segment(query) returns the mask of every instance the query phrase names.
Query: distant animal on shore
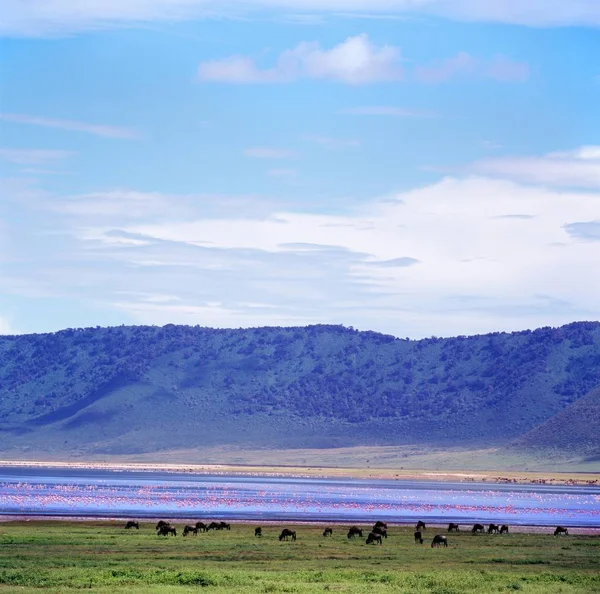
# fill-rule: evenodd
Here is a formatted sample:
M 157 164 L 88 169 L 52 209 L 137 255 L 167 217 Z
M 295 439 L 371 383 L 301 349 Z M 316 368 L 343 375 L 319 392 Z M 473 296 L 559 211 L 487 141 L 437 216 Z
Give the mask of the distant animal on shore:
M 414 534 L 414 539 L 416 544 L 423 544 L 423 540 L 421 531 L 415 531 Z
M 208 527 L 204 522 L 200 521 L 198 521 L 197 523 L 196 521 L 195 528 L 197 529 L 201 532 L 206 532 L 208 528 Z
M 159 528 L 159 529 L 157 533 L 159 536 L 167 536 L 171 535 L 173 536 L 177 536 L 176 528 L 168 525 L 164 525 Z
M 483 525 L 478 523 L 475 523 L 471 531 L 473 533 L 484 533 L 485 529 Z
M 135 528 L 139 530 L 139 523 L 136 521 L 128 521 L 125 526 L 125 529 L 128 529 Z
M 231 526 L 230 524 L 223 521 L 219 522 L 219 524 L 220 530 L 231 530 Z
M 288 540 L 290 537 L 292 541 L 296 541 L 296 532 L 290 530 L 286 528 L 282 530 L 281 534 L 279 536 L 279 541 Z
M 507 534 L 509 533 L 509 529 L 508 525 L 504 524 L 505 525 L 502 525 L 499 532 L 501 533 L 499 534 Z
M 186 525 L 183 531 L 183 535 L 184 537 L 191 533 L 195 536 L 197 536 L 198 532 L 198 528 L 194 526 Z
M 256 527 L 254 531 L 254 536 L 257 537 L 262 537 L 262 528 L 260 527 Z
M 432 548 L 441 546 L 448 547 L 448 544 L 447 537 L 443 535 L 435 535 L 433 539 L 431 545 Z
M 417 531 L 424 530 L 422 531 L 426 530 L 426 526 L 424 522 L 422 521 L 418 521 L 416 527 L 416 529 Z
M 383 541 L 382 539 L 382 535 L 374 532 L 371 532 L 368 536 L 366 540 L 366 544 L 372 544 L 376 543 L 382 545 Z
M 323 536 L 325 537 L 330 536 L 330 538 L 333 534 L 333 531 L 331 527 L 326 527 L 323 532 Z
M 352 526 L 349 530 L 347 536 L 348 539 L 354 538 L 354 537 L 358 536 L 362 538 L 363 536 L 363 530 L 355 526 Z
M 497 525 L 492 523 L 492 524 L 489 525 L 488 530 L 487 529 L 488 534 L 498 534 L 500 530 L 500 527 Z
M 560 526 L 559 526 L 555 529 L 554 534 L 554 536 L 561 535 L 559 534 L 568 535 L 568 529 L 564 527 Z
M 459 532 L 459 525 L 455 523 L 450 523 L 448 527 L 448 532 Z

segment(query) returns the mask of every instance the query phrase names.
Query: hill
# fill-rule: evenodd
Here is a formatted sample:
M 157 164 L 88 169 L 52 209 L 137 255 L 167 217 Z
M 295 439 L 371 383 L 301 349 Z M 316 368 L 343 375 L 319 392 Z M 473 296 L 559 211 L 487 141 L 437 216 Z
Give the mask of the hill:
M 2 452 L 32 450 L 57 454 L 86 453 L 124 454 L 221 445 L 282 448 L 401 444 L 503 445 L 520 437 L 564 411 L 600 383 L 600 323 L 582 322 L 556 328 L 443 339 L 435 337 L 416 341 L 338 326 L 322 326 L 225 330 L 184 326 L 69 329 L 57 333 L 0 337 L 0 439 Z M 527 446 L 535 446 L 535 433 Z
M 515 449 L 525 451 L 539 450 L 549 452 L 556 451 L 562 455 L 581 456 L 593 460 L 600 461 L 600 387 L 593 390 L 544 423 L 514 441 L 510 446 Z

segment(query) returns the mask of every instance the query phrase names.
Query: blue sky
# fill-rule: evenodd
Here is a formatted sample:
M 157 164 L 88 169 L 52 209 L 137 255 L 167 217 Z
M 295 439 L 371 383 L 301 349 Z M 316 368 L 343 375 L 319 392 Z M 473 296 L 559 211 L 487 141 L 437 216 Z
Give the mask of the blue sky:
M 600 278 L 594 274 L 600 253 L 600 4 L 594 0 L 555 2 L 536 0 L 246 0 L 214 2 L 210 0 L 91 0 L 76 8 L 70 0 L 3 0 L 0 52 L 0 333 L 43 332 L 78 326 L 182 323 L 224 327 L 337 323 L 410 337 L 445 336 L 527 328 L 600 318 Z

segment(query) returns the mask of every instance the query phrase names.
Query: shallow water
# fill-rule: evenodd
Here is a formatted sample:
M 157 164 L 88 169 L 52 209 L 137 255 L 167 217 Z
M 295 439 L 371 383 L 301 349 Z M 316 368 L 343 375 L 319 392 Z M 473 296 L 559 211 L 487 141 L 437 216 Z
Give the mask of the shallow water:
M 582 487 L 539 485 L 516 485 L 419 481 L 223 475 L 81 469 L 67 469 L 0 467 L 0 514 L 21 515 L 58 515 L 112 517 L 116 516 L 189 518 L 360 522 L 380 519 L 392 522 L 412 522 L 419 519 L 433 523 L 454 521 L 458 523 L 489 522 L 523 525 L 600 527 L 600 487 Z

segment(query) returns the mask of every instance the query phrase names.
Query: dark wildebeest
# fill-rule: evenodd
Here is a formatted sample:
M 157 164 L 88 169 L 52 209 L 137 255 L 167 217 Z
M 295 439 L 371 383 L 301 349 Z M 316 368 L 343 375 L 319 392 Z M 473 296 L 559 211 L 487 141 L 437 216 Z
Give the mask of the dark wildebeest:
M 220 522 L 219 523 L 219 528 L 217 529 L 226 530 L 231 530 L 231 526 L 230 524 L 223 521 L 222 521 Z
M 415 544 L 423 544 L 423 542 L 422 533 L 419 531 L 415 531 L 414 534 Z
M 377 543 L 381 545 L 382 545 L 382 535 L 374 532 L 371 532 L 368 536 L 366 540 L 366 544 Z
M 292 541 L 296 541 L 296 532 L 290 530 L 286 528 L 282 530 L 281 534 L 279 536 L 279 541 L 287 540 L 291 537 Z
M 327 527 L 323 532 L 323 536 L 325 537 L 334 535 L 333 534 L 333 531 L 331 527 Z
M 208 525 L 206 528 L 207 531 L 214 530 L 221 530 L 221 528 L 220 523 L 214 522 L 214 521 L 209 524 Z
M 374 525 L 374 527 L 377 527 L 382 528 L 387 530 L 388 526 L 387 523 L 386 523 L 382 521 L 377 521 Z
M 416 530 L 418 531 L 422 530 L 426 530 L 426 526 L 424 522 L 422 521 L 418 521 L 416 526 Z
M 194 526 L 186 525 L 183 531 L 183 535 L 184 537 L 191 533 L 195 536 L 197 536 L 198 532 L 198 528 Z
M 200 521 L 198 521 L 197 523 L 196 521 L 195 528 L 197 529 L 201 532 L 206 532 L 208 528 L 208 527 L 204 522 Z
M 482 524 L 476 523 L 473 527 L 471 531 L 473 532 L 471 533 L 484 533 L 484 527 Z
M 501 526 L 500 530 L 500 534 L 508 534 L 509 530 L 508 525 L 505 525 L 505 524 Z
M 564 527 L 560 526 L 559 526 L 555 529 L 554 534 L 554 536 L 560 535 L 561 534 L 568 535 L 568 529 Z
M 347 535 L 348 539 L 354 538 L 354 537 L 358 536 L 362 538 L 363 536 L 363 530 L 355 526 L 352 526 L 349 530 Z
M 139 530 L 139 523 L 136 521 L 128 521 L 125 526 L 125 529 L 128 529 L 135 528 Z
M 459 532 L 459 525 L 455 523 L 450 523 L 448 527 L 448 532 Z
M 260 527 L 256 527 L 254 531 L 254 536 L 257 537 L 262 537 L 262 528 Z
M 165 536 L 172 535 L 176 537 L 177 533 L 175 528 L 168 525 L 164 525 L 159 528 L 159 529 L 157 533 L 159 536 Z
M 381 535 L 383 538 L 387 538 L 387 530 L 384 528 L 375 526 L 372 530 L 372 533 Z
M 160 520 L 156 525 L 155 530 L 157 531 L 164 526 L 170 526 L 170 523 L 162 520 Z
M 447 547 L 448 545 L 447 537 L 443 535 L 435 535 L 433 539 L 431 545 L 432 548 L 436 547 L 443 546 Z
M 497 525 L 492 523 L 492 524 L 489 525 L 488 530 L 487 529 L 488 534 L 495 534 L 499 533 L 500 527 Z

